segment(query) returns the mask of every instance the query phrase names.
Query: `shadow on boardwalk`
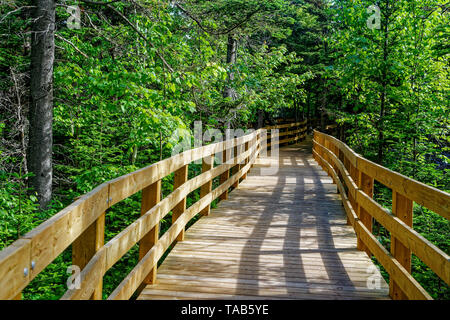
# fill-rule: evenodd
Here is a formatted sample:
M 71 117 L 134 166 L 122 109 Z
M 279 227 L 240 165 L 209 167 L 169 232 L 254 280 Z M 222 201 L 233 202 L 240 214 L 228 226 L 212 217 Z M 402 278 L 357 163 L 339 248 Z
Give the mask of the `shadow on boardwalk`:
M 381 277 L 381 289 L 367 289 L 367 280 L 374 275 L 366 270 L 373 265 L 366 253 L 356 250 L 356 237 L 351 226 L 346 226 L 346 217 L 332 181 L 312 158 L 310 139 L 297 145 L 280 148 L 280 159 L 262 158 L 258 159 L 248 176 L 230 195 L 229 200 L 223 201 L 212 211 L 210 216 L 202 218 L 187 231 L 185 241 L 177 244 L 158 271 L 157 284 L 146 286 L 138 299 L 388 299 L 388 287 Z M 261 169 L 271 163 L 280 166 L 276 173 L 262 176 Z

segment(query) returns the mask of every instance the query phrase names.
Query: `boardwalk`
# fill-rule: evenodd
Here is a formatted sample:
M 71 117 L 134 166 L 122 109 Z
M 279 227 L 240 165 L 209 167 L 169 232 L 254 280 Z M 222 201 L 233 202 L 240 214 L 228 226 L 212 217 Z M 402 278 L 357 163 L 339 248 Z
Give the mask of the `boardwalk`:
M 220 202 L 217 208 L 212 210 L 210 215 L 201 219 L 186 231 L 185 241 L 178 243 L 158 270 L 157 284 L 147 285 L 137 299 L 147 299 L 388 299 L 388 286 L 381 277 L 380 289 L 369 289 L 367 283 L 379 276 L 368 256 L 356 248 L 357 239 L 353 228 L 347 225 L 344 210 L 332 181 L 314 160 L 311 153 L 311 139 L 297 145 L 281 148 L 278 173 L 269 176 L 260 174 L 261 169 L 277 159 L 259 158 L 243 183 L 230 194 L 228 200 Z

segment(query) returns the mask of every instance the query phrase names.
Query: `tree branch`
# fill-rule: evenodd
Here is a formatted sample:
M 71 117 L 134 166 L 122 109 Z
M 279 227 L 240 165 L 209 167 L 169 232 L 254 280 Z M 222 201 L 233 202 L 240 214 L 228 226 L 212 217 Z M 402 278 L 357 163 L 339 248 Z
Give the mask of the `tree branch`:
M 188 11 L 181 6 L 178 2 L 174 2 L 174 5 L 182 11 L 183 13 L 194 21 L 195 21 L 198 26 L 205 32 L 212 35 L 223 35 L 228 34 L 241 26 L 245 23 L 249 21 L 252 16 L 259 12 L 259 9 L 255 10 L 252 12 L 247 14 L 246 18 L 241 21 L 237 23 L 233 26 L 225 30 L 217 32 L 208 29 L 202 25 L 202 22 Z
M 56 37 L 61 40 L 67 43 L 72 46 L 75 50 L 83 56 L 88 59 L 89 57 L 88 55 L 83 52 L 70 41 L 55 33 L 55 37 Z
M 124 20 L 128 25 L 132 27 L 135 32 L 143 39 L 150 44 L 150 46 L 154 49 L 156 54 L 163 63 L 166 68 L 171 72 L 173 73 L 174 69 L 172 68 L 161 54 L 159 51 L 147 37 L 121 12 L 111 5 L 111 3 L 117 2 L 122 0 L 113 0 L 109 2 L 95 2 L 87 0 L 80 0 L 83 2 L 87 4 L 94 5 L 102 5 L 107 7 L 112 10 Z
M 169 71 L 173 73 L 174 72 L 173 68 L 169 65 L 165 59 L 160 53 L 159 51 L 147 37 L 130 21 L 118 10 L 109 4 L 106 6 L 115 12 L 130 26 L 137 32 L 139 36 L 149 43 L 151 47 L 156 50 L 155 51 L 156 55 L 160 58 L 163 63 L 168 69 Z

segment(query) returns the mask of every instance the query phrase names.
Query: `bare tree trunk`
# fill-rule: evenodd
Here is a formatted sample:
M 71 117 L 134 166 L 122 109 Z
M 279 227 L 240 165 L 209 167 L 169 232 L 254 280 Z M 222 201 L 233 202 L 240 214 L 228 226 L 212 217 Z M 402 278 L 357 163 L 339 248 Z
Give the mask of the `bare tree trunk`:
M 55 10 L 55 0 L 34 0 L 34 21 L 32 29 L 31 44 L 31 68 L 30 85 L 31 101 L 29 115 L 29 122 L 28 169 L 35 174 L 30 180 L 31 185 L 37 193 L 41 210 L 45 209 L 51 200 L 52 194 L 52 141 L 53 101 L 53 74 L 54 52 Z
M 226 63 L 231 67 L 235 64 L 237 56 L 237 41 L 232 34 L 228 34 L 227 51 L 227 56 Z M 231 86 L 231 84 L 234 79 L 234 73 L 230 71 L 228 74 L 228 84 L 225 89 L 223 94 L 224 98 L 232 98 L 230 99 L 235 100 L 237 99 L 237 95 L 235 91 Z

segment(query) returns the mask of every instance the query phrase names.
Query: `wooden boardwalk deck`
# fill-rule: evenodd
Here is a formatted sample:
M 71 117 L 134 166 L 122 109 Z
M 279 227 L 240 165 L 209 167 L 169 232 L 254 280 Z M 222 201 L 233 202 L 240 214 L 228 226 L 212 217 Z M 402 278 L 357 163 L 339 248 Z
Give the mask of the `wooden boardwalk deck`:
M 301 144 L 280 148 L 278 173 L 271 175 L 261 175 L 261 168 L 277 160 L 269 158 L 259 158 L 245 180 L 229 196 L 228 200 L 220 202 L 217 208 L 212 210 L 210 215 L 201 219 L 186 231 L 185 241 L 178 243 L 158 270 L 156 284 L 146 286 L 137 299 L 352 299 L 388 299 L 388 287 L 368 256 L 356 248 L 357 239 L 352 227 L 347 225 L 344 211 L 331 179 L 314 160 L 311 153 L 311 142 L 309 138 Z M 381 288 L 371 290 L 366 283 L 379 276 Z

